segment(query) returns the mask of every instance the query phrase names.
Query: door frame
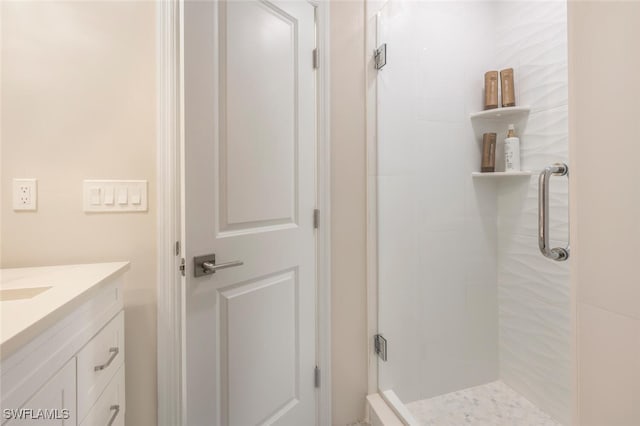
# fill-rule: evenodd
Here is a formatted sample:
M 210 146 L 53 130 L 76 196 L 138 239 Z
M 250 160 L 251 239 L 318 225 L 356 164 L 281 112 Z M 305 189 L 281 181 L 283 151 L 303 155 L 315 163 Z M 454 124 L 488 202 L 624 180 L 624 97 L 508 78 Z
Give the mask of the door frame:
M 180 167 L 184 145 L 183 113 L 184 109 L 183 89 L 183 12 L 184 0 L 168 0 L 156 3 L 156 85 L 157 103 L 156 116 L 157 144 L 157 267 L 157 421 L 159 425 L 185 425 L 186 414 L 184 350 L 184 281 L 179 271 L 182 255 L 180 243 L 184 227 L 182 220 L 184 209 L 183 173 Z M 316 394 L 316 411 L 317 425 L 331 425 L 331 332 L 330 171 L 329 74 L 329 1 L 308 1 L 316 7 L 319 62 L 317 77 L 317 207 L 321 213 L 320 225 L 317 231 L 317 331 L 316 361 L 320 370 L 320 386 Z

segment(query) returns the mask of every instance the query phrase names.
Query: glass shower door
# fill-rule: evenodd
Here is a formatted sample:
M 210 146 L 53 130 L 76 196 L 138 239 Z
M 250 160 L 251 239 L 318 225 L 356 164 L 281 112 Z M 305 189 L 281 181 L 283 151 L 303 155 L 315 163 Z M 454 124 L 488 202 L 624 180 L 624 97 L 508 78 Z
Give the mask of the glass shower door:
M 567 263 L 557 263 L 540 256 L 537 238 L 537 175 L 549 164 L 568 161 L 567 136 L 566 3 L 528 2 L 443 2 L 387 1 L 377 14 L 376 45 L 387 44 L 386 64 L 377 73 L 377 170 L 378 330 L 387 342 L 387 361 L 378 360 L 379 389 L 419 413 L 424 401 L 444 401 L 442 395 L 473 389 L 460 397 L 479 398 L 498 393 L 511 403 L 522 398 L 532 407 L 529 416 L 541 414 L 541 424 L 569 423 L 570 337 L 569 271 Z M 483 80 L 485 71 L 513 67 L 516 75 L 516 99 L 519 116 L 513 118 L 521 144 L 522 168 L 528 172 L 517 176 L 476 176 L 480 169 L 482 132 L 492 129 L 500 143 L 506 136 L 509 113 L 479 125 L 469 117 L 483 110 Z M 551 237 L 566 243 L 568 230 L 566 180 L 555 179 L 550 190 Z M 517 29 L 524 32 L 519 40 L 509 36 Z

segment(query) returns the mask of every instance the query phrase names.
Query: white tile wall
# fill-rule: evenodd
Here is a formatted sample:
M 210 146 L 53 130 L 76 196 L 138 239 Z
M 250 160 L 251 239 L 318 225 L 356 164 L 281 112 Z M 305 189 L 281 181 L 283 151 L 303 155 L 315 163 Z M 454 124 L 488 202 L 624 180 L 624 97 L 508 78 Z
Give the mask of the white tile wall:
M 479 170 L 480 150 L 468 114 L 482 109 L 484 71 L 511 67 L 515 69 L 518 104 L 533 107 L 521 138 L 523 168 L 537 172 L 551 163 L 567 160 L 567 89 L 566 6 L 564 2 L 436 2 L 394 1 L 385 4 L 378 19 L 379 43 L 387 42 L 388 63 L 378 76 L 379 329 L 389 341 L 389 361 L 380 365 L 380 388 L 394 390 L 405 403 L 500 379 L 566 425 L 569 417 L 569 289 L 568 266 L 543 259 L 537 248 L 537 178 L 500 182 L 471 179 L 471 172 Z M 568 236 L 567 215 L 568 186 L 565 178 L 554 178 L 551 184 L 551 235 L 562 245 Z
M 536 172 L 529 182 L 502 182 L 498 191 L 498 279 L 500 379 L 565 425 L 570 423 L 570 309 L 569 264 L 556 262 L 542 258 L 537 247 L 537 228 L 538 174 L 546 166 L 556 162 L 568 162 L 568 92 L 566 2 L 500 2 L 497 9 L 498 21 L 497 60 L 499 68 L 514 67 L 518 104 L 532 107 L 526 128 L 521 137 L 522 168 Z M 568 240 L 568 179 L 554 176 L 551 181 L 550 202 L 550 233 L 554 246 L 565 245 Z

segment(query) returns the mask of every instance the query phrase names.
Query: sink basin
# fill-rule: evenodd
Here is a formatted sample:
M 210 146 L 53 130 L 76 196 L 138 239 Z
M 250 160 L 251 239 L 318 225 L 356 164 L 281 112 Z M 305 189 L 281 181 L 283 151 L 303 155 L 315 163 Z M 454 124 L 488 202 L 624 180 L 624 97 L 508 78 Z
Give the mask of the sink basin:
M 0 301 L 12 301 L 19 300 L 30 299 L 42 293 L 51 288 L 51 286 L 44 286 L 40 287 L 35 287 L 16 289 L 6 289 L 0 290 Z

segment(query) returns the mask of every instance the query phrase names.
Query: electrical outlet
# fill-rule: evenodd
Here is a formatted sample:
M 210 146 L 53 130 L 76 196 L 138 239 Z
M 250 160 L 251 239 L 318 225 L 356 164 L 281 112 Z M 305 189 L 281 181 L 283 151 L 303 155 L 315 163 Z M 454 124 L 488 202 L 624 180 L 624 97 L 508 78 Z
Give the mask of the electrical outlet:
M 13 179 L 13 209 L 17 211 L 35 211 L 37 207 L 37 179 Z

